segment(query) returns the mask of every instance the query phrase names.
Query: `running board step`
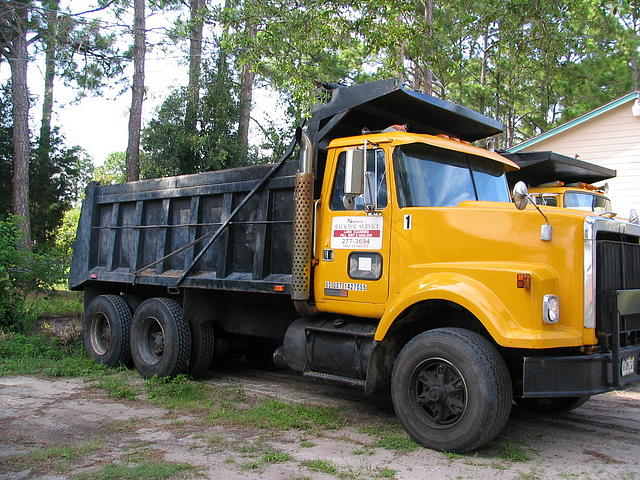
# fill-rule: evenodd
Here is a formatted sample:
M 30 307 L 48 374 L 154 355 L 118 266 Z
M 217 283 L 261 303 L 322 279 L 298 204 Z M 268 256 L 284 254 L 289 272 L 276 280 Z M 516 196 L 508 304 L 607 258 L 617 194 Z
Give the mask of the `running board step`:
M 359 387 L 364 389 L 366 385 L 366 381 L 343 376 L 336 375 L 325 373 L 310 371 L 306 371 L 303 375 L 308 377 L 327 380 L 345 384 L 356 387 Z

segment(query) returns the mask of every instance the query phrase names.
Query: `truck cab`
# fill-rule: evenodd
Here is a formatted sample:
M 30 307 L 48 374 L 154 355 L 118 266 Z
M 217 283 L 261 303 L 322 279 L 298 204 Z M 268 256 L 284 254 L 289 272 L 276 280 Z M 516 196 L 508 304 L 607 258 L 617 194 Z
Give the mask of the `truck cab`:
M 613 212 L 610 199 L 606 195 L 609 186 L 598 187 L 582 182 L 578 182 L 566 185 L 561 181 L 556 181 L 542 184 L 528 190 L 537 205 L 553 206 L 561 208 L 567 208 L 580 210 L 599 214 L 605 212 Z

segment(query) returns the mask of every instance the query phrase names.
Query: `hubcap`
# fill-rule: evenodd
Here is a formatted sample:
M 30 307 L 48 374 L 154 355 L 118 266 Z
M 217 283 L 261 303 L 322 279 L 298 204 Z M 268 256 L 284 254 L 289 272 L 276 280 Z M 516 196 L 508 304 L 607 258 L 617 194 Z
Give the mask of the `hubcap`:
M 142 333 L 139 347 L 141 356 L 146 364 L 151 365 L 157 364 L 162 358 L 164 352 L 165 340 L 165 335 L 162 326 L 156 318 L 152 317 L 147 317 L 142 323 Z
M 96 313 L 91 324 L 91 330 L 90 335 L 91 345 L 94 352 L 99 355 L 105 355 L 111 344 L 112 330 L 108 318 L 102 313 Z
M 411 375 L 410 388 L 410 393 L 413 404 L 420 415 L 424 417 L 437 428 L 445 428 L 456 424 L 462 417 L 466 411 L 468 395 L 465 381 L 459 370 L 447 360 L 440 358 L 430 358 L 418 364 Z

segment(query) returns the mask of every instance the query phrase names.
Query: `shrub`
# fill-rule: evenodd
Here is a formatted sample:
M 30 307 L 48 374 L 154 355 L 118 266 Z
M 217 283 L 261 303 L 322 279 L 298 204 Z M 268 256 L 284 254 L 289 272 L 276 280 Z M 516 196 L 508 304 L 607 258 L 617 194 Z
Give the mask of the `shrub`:
M 14 216 L 0 219 L 0 330 L 15 330 L 27 324 L 26 320 L 29 312 L 26 303 L 27 295 L 51 291 L 54 285 L 62 281 L 65 269 L 59 256 L 45 252 L 33 253 L 20 248 L 20 241 L 23 235 Z

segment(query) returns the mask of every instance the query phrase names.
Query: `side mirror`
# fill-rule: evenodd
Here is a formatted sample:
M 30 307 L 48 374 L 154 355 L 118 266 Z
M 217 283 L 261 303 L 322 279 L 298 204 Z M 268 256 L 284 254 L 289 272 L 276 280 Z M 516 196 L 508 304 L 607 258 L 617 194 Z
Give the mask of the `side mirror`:
M 637 210 L 633 209 L 630 210 L 629 222 L 633 224 L 640 224 L 640 218 L 638 215 L 638 214 Z
M 358 196 L 364 194 L 365 170 L 365 156 L 363 150 L 355 149 L 346 150 L 345 179 L 344 192 L 346 196 Z
M 526 184 L 522 181 L 518 181 L 515 185 L 513 189 L 513 200 L 515 205 L 518 210 L 524 210 L 529 202 L 528 190 Z

